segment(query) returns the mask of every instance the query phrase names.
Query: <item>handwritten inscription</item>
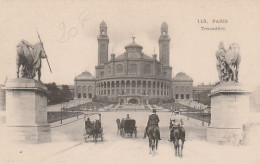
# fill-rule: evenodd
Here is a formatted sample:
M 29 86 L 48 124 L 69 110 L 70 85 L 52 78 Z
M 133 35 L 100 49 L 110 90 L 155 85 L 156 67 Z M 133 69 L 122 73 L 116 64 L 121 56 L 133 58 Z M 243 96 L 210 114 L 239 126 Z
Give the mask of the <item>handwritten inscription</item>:
M 59 29 L 62 31 L 62 35 L 61 36 L 58 40 L 59 42 L 64 43 L 68 41 L 70 39 L 74 37 L 79 33 L 79 28 L 77 27 L 81 27 L 81 29 L 85 29 L 86 27 L 86 23 L 91 17 L 90 12 L 89 14 L 88 10 L 85 10 L 79 14 L 78 17 L 78 21 L 80 24 L 80 26 L 73 26 L 68 28 L 64 22 L 64 21 L 59 25 Z
M 198 23 L 201 30 L 204 31 L 225 31 L 226 29 L 225 25 L 229 23 L 230 22 L 226 19 L 209 19 L 211 20 L 207 19 L 197 19 L 197 23 Z

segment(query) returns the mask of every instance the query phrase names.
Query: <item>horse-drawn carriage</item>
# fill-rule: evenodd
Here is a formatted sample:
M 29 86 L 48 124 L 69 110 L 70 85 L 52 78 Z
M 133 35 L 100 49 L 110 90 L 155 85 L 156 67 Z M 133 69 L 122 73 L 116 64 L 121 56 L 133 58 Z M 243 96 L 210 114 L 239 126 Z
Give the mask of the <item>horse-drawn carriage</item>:
M 87 142 L 87 141 L 90 137 L 91 136 L 93 137 L 93 141 L 97 142 L 97 141 L 99 137 L 102 142 L 103 140 L 103 129 L 101 123 L 101 114 L 99 113 L 86 113 L 88 114 L 84 114 L 85 129 L 84 138 L 85 142 Z M 99 116 L 97 117 L 99 118 L 94 121 L 90 121 L 90 117 L 94 117 L 95 116 Z
M 125 118 L 127 119 L 122 119 L 121 122 L 118 118 L 117 121 L 118 127 L 118 131 L 122 137 L 132 137 L 134 134 L 136 139 L 137 135 L 137 131 L 136 122 L 134 119 L 130 118 Z

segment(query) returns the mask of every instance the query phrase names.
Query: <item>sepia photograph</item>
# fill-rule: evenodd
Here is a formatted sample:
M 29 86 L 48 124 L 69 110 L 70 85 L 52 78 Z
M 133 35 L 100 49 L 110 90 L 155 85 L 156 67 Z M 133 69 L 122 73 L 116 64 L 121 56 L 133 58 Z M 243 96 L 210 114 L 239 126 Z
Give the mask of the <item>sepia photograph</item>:
M 0 150 L 0 164 L 86 164 L 173 164 L 260 164 L 260 159 L 260 8 L 260 0 L 147 0 L 39 0 L 0 0 Z

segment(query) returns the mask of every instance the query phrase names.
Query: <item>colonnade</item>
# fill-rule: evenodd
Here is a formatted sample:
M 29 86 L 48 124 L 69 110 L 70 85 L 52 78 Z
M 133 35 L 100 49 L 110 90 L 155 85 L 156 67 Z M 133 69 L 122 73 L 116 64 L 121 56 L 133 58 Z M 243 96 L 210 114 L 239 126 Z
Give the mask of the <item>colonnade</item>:
M 159 96 L 170 97 L 171 95 L 171 83 L 170 81 L 160 80 L 140 80 L 126 79 L 118 80 L 120 79 L 117 79 L 113 80 L 101 80 L 97 82 L 96 83 L 96 94 L 100 96 L 115 95 L 113 96 L 122 95 L 140 95 Z

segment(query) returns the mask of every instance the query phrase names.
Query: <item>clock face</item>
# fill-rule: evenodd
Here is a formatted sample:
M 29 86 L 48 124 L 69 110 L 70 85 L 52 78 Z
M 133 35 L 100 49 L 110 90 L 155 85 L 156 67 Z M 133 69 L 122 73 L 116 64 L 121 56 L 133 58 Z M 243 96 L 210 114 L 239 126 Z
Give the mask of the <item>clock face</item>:
M 164 30 L 163 33 L 164 37 L 166 34 L 166 32 Z

